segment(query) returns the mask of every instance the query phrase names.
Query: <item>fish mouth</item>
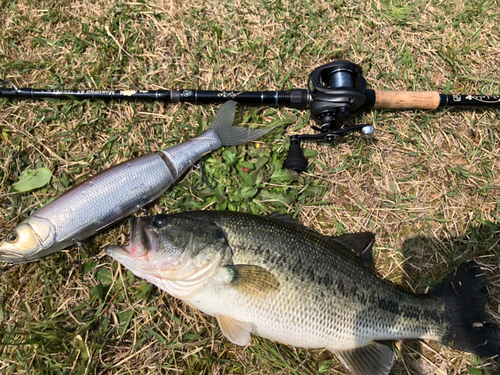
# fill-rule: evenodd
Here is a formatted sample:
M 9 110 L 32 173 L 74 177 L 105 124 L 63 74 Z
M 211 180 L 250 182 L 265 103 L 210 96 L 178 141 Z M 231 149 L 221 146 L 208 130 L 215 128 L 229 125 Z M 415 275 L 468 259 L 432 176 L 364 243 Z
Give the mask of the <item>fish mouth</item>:
M 26 262 L 30 260 L 30 258 L 20 254 L 6 250 L 0 250 L 0 262 L 2 262 L 14 264 L 22 263 Z M 1 243 L 0 246 L 1 248 Z
M 105 250 L 106 254 L 113 257 L 114 254 L 121 251 L 133 258 L 141 257 L 149 253 L 156 252 L 159 248 L 159 241 L 157 236 L 154 232 L 143 225 L 143 220 L 134 217 L 129 220 L 130 234 L 129 244 L 121 246 L 107 246 Z

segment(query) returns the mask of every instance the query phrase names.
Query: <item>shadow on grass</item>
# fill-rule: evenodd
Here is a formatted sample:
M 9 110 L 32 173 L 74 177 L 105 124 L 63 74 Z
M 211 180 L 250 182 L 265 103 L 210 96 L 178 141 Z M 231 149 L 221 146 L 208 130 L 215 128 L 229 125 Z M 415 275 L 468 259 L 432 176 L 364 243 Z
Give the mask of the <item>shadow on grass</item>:
M 484 222 L 479 225 L 470 227 L 466 233 L 459 237 L 442 238 L 418 236 L 405 240 L 401 249 L 407 261 L 403 265 L 405 276 L 409 278 L 409 284 L 415 286 L 415 293 L 427 293 L 440 283 L 445 277 L 466 261 L 475 261 L 482 267 L 489 281 L 489 302 L 486 308 L 490 313 L 491 320 L 500 325 L 499 316 L 493 313 L 499 311 L 500 297 L 500 274 L 498 270 L 499 266 L 500 244 L 500 225 L 492 222 Z M 396 357 L 391 374 L 433 375 L 450 374 L 493 375 L 500 373 L 500 358 L 490 359 L 452 350 L 442 345 L 429 341 L 406 340 L 392 344 Z M 466 361 L 467 372 L 459 372 L 458 368 L 463 366 Z

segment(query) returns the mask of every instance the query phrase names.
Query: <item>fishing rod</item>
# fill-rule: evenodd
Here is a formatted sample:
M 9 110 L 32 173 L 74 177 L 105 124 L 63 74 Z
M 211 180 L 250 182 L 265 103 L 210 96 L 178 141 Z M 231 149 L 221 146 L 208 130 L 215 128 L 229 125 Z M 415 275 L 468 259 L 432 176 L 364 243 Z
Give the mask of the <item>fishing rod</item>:
M 311 127 L 320 134 L 291 135 L 289 154 L 284 164 L 285 167 L 301 172 L 308 166 L 300 145 L 300 140 L 311 140 L 321 142 L 330 142 L 355 132 L 359 132 L 364 135 L 372 135 L 375 129 L 368 124 L 346 126 L 342 122 L 351 116 L 351 113 L 359 109 L 417 109 L 434 110 L 441 107 L 500 107 L 500 95 L 454 95 L 440 94 L 436 91 L 420 92 L 375 90 L 367 89 L 367 83 L 362 74 L 362 67 L 349 61 L 338 60 L 318 67 L 309 75 L 307 89 L 293 89 L 289 91 L 262 91 L 258 92 L 238 91 L 212 91 L 185 89 L 171 90 L 82 90 L 17 88 L 12 82 L 1 80 L 0 97 L 32 99 L 53 98 L 63 99 L 124 100 L 160 101 L 167 103 L 181 103 L 204 104 L 222 103 L 232 99 L 243 105 L 258 106 L 281 106 L 299 109 L 309 109 L 311 117 L 319 125 Z

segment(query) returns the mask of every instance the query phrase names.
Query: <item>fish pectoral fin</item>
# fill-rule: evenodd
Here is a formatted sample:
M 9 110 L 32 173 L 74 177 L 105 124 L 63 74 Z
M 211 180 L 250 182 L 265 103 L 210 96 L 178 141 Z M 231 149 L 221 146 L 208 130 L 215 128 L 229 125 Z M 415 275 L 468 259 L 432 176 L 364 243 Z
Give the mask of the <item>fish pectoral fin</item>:
M 250 341 L 250 333 L 252 329 L 252 323 L 242 322 L 227 316 L 223 315 L 217 315 L 216 318 L 218 322 L 222 332 L 227 339 L 233 343 L 237 345 L 243 346 L 247 345 Z
M 274 275 L 269 271 L 259 266 L 251 265 L 232 265 L 226 267 L 230 275 L 230 283 L 234 288 L 240 292 L 254 294 L 276 290 L 280 284 Z
M 350 350 L 340 351 L 331 348 L 327 348 L 335 354 L 343 365 L 354 375 L 388 375 L 393 365 L 394 357 L 392 350 L 387 346 L 376 342 L 372 342 L 365 346 Z

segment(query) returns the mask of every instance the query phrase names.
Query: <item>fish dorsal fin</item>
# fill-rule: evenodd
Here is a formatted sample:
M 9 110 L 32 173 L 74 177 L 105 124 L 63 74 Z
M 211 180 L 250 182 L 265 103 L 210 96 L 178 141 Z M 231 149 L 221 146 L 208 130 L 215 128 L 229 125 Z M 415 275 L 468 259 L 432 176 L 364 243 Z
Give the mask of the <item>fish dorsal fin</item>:
M 252 329 L 252 323 L 248 323 L 239 321 L 228 316 L 219 314 L 216 317 L 222 332 L 227 339 L 233 343 L 237 345 L 244 346 L 248 344 L 250 340 L 250 333 Z
M 375 234 L 368 232 L 346 234 L 339 236 L 325 236 L 308 227 L 301 225 L 297 219 L 293 219 L 291 216 L 287 214 L 274 213 L 267 216 L 270 218 L 275 219 L 296 227 L 303 230 L 310 232 L 341 244 L 353 251 L 364 261 L 371 266 L 375 267 L 375 265 L 372 254 L 372 249 L 375 239 Z
M 282 222 L 295 227 L 299 229 L 304 230 L 311 233 L 330 239 L 330 237 L 329 236 L 325 236 L 318 232 L 304 225 L 300 224 L 299 220 L 297 219 L 292 218 L 290 215 L 286 214 L 277 213 L 273 213 L 269 215 L 268 216 L 268 217 Z
M 304 229 L 311 231 L 311 229 L 304 226 L 300 224 L 298 219 L 294 219 L 293 217 L 288 214 L 284 214 L 276 212 L 275 213 L 269 214 L 268 217 L 272 219 L 278 220 L 285 223 L 299 228 Z
M 279 282 L 273 274 L 260 266 L 239 264 L 237 265 L 226 266 L 230 274 L 230 284 L 237 290 L 244 293 L 255 294 L 275 290 L 280 286 Z
M 332 349 L 328 349 L 335 354 L 343 365 L 354 375 L 388 375 L 393 365 L 394 357 L 392 350 L 387 346 L 376 342 L 372 342 L 366 346 L 344 351 L 339 351 Z
M 267 216 L 270 218 L 275 219 L 298 228 L 315 234 L 341 244 L 351 250 L 356 254 L 366 263 L 374 268 L 375 266 L 372 253 L 372 249 L 375 239 L 375 234 L 368 232 L 346 234 L 339 236 L 325 236 L 308 227 L 301 225 L 297 219 L 293 219 L 290 215 L 286 214 L 274 213 Z
M 375 264 L 373 258 L 372 251 L 372 247 L 375 241 L 375 234 L 368 232 L 364 232 L 360 233 L 346 234 L 340 236 L 334 237 L 329 237 L 329 239 L 333 241 L 341 244 L 353 251 L 366 263 L 375 268 Z

